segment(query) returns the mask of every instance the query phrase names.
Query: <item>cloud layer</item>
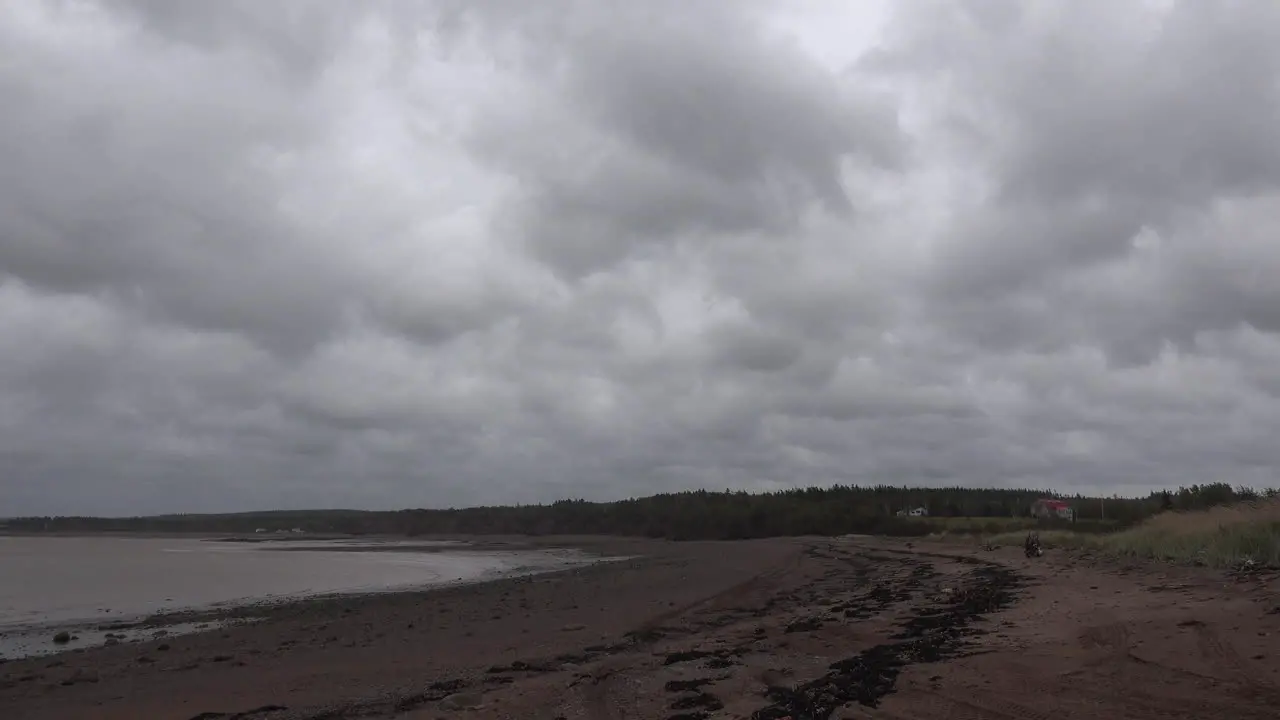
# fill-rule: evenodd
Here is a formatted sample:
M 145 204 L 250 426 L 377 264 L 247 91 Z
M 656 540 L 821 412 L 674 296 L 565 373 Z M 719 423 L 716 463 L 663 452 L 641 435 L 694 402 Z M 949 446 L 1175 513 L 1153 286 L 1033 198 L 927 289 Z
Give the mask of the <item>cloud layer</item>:
M 830 482 L 1055 487 L 1065 491 L 1143 493 L 1153 487 L 1211 481 L 1271 486 L 1280 449 L 1280 241 L 1270 236 L 1280 213 L 1280 10 L 1265 3 L 964 1 L 850 6 L 833 0 L 689 4 L 603 0 L 315 3 L 24 0 L 0 21 L 0 515 L 224 510 L 266 507 L 403 507 L 615 498 L 689 488 L 769 489 Z

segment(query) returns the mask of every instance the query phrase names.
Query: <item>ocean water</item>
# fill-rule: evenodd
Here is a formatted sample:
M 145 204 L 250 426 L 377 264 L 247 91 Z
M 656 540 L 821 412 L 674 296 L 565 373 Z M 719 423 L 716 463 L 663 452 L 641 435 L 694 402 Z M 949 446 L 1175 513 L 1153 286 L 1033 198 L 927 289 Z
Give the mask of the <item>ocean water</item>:
M 182 539 L 94 537 L 0 537 L 0 658 L 64 649 L 47 647 L 52 633 L 64 628 L 83 636 L 70 645 L 81 646 L 101 639 L 101 626 L 134 621 L 156 613 L 222 607 L 327 594 L 376 592 L 426 587 L 556 569 L 597 560 L 572 551 L 471 551 L 466 545 L 418 542 L 278 541 L 256 543 Z

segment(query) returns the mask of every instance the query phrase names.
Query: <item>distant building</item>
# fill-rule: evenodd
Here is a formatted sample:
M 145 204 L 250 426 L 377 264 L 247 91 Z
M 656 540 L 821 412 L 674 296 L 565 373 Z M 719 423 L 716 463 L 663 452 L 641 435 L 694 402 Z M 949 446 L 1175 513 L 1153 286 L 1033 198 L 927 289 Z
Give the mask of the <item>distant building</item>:
M 1058 519 L 1074 521 L 1074 510 L 1066 501 L 1046 498 L 1035 501 L 1031 507 L 1031 513 L 1033 517 L 1045 519 Z
M 925 517 L 929 515 L 928 508 L 921 506 L 913 509 L 905 509 L 897 511 L 896 515 L 900 517 Z

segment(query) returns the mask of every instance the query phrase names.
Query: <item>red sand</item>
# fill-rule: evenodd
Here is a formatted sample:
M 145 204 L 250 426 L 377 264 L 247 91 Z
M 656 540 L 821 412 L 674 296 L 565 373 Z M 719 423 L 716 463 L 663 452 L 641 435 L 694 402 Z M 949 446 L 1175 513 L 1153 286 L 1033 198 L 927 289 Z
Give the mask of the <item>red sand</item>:
M 1025 584 L 1011 604 L 972 624 L 988 633 L 966 638 L 968 656 L 905 665 L 874 708 L 849 699 L 830 717 L 917 720 L 1224 718 L 1276 718 L 1280 703 L 1280 653 L 1273 644 L 1280 630 L 1280 584 L 1273 575 L 1234 580 L 1216 572 L 1147 564 L 1129 567 L 1052 551 L 1033 561 L 1015 553 L 868 538 L 679 543 L 579 538 L 556 540 L 611 554 L 641 554 L 647 557 L 556 574 L 436 591 L 297 603 L 252 626 L 0 664 L 0 716 L 8 720 L 183 720 L 239 716 L 241 720 L 499 718 L 686 718 L 775 718 L 778 699 L 764 696 L 768 687 L 792 688 L 827 676 L 837 689 L 853 675 L 832 674 L 829 665 L 899 641 L 889 639 L 920 608 L 942 607 L 974 589 L 979 567 L 944 555 L 966 555 L 1013 569 Z

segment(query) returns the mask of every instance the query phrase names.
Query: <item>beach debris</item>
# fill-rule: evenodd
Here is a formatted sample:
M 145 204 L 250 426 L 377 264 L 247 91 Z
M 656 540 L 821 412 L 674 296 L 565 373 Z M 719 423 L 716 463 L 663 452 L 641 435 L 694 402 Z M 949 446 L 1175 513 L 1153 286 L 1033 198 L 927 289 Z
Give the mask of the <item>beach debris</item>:
M 1249 556 L 1246 556 L 1235 561 L 1228 569 L 1228 574 L 1238 580 L 1247 580 L 1259 578 L 1268 573 L 1269 568 L 1265 564 L 1260 562 Z
M 1043 555 L 1043 551 L 1039 535 L 1035 532 L 1030 532 L 1026 537 L 1024 544 L 1024 553 L 1026 557 L 1039 557 Z
M 265 715 L 280 712 L 287 711 L 288 707 L 280 705 L 265 705 L 246 711 L 233 713 L 221 712 L 203 712 L 190 718 L 190 720 L 249 720 L 255 716 Z
M 493 674 L 497 674 L 517 672 L 538 673 L 552 672 L 556 669 L 550 665 L 539 663 L 532 663 L 518 660 L 506 666 L 493 666 L 488 669 L 486 673 Z
M 681 710 L 701 709 L 709 711 L 715 711 L 724 708 L 723 702 L 714 696 L 705 692 L 700 691 L 696 693 L 683 696 L 677 699 L 670 704 L 670 709 Z
M 932 663 L 958 656 L 967 651 L 967 636 L 980 632 L 971 625 L 987 613 L 1000 610 L 1012 603 L 1022 582 L 1014 572 L 995 564 L 973 559 L 966 561 L 975 566 L 943 607 L 922 607 L 899 625 L 900 631 L 892 641 L 865 649 L 856 655 L 831 664 L 826 675 L 793 687 L 775 685 L 767 687 L 766 696 L 771 704 L 752 713 L 751 720 L 783 720 L 788 717 L 809 720 L 827 720 L 843 705 L 854 702 L 875 709 L 883 697 L 894 692 L 897 677 L 903 668 L 920 663 Z
M 73 639 L 70 633 L 66 631 L 60 631 L 54 635 L 52 639 L 55 644 L 64 644 L 68 643 Z
M 663 664 L 667 666 L 675 664 L 708 657 L 712 655 L 712 653 L 700 650 L 690 650 L 686 651 L 681 651 L 668 654 Z
M 670 680 L 665 684 L 664 689 L 668 692 L 695 692 L 700 691 L 703 686 L 714 683 L 716 678 L 706 677 L 686 680 Z
M 811 617 L 794 621 L 785 626 L 784 633 L 788 634 L 799 632 L 815 631 L 822 627 L 822 623 L 817 617 Z

